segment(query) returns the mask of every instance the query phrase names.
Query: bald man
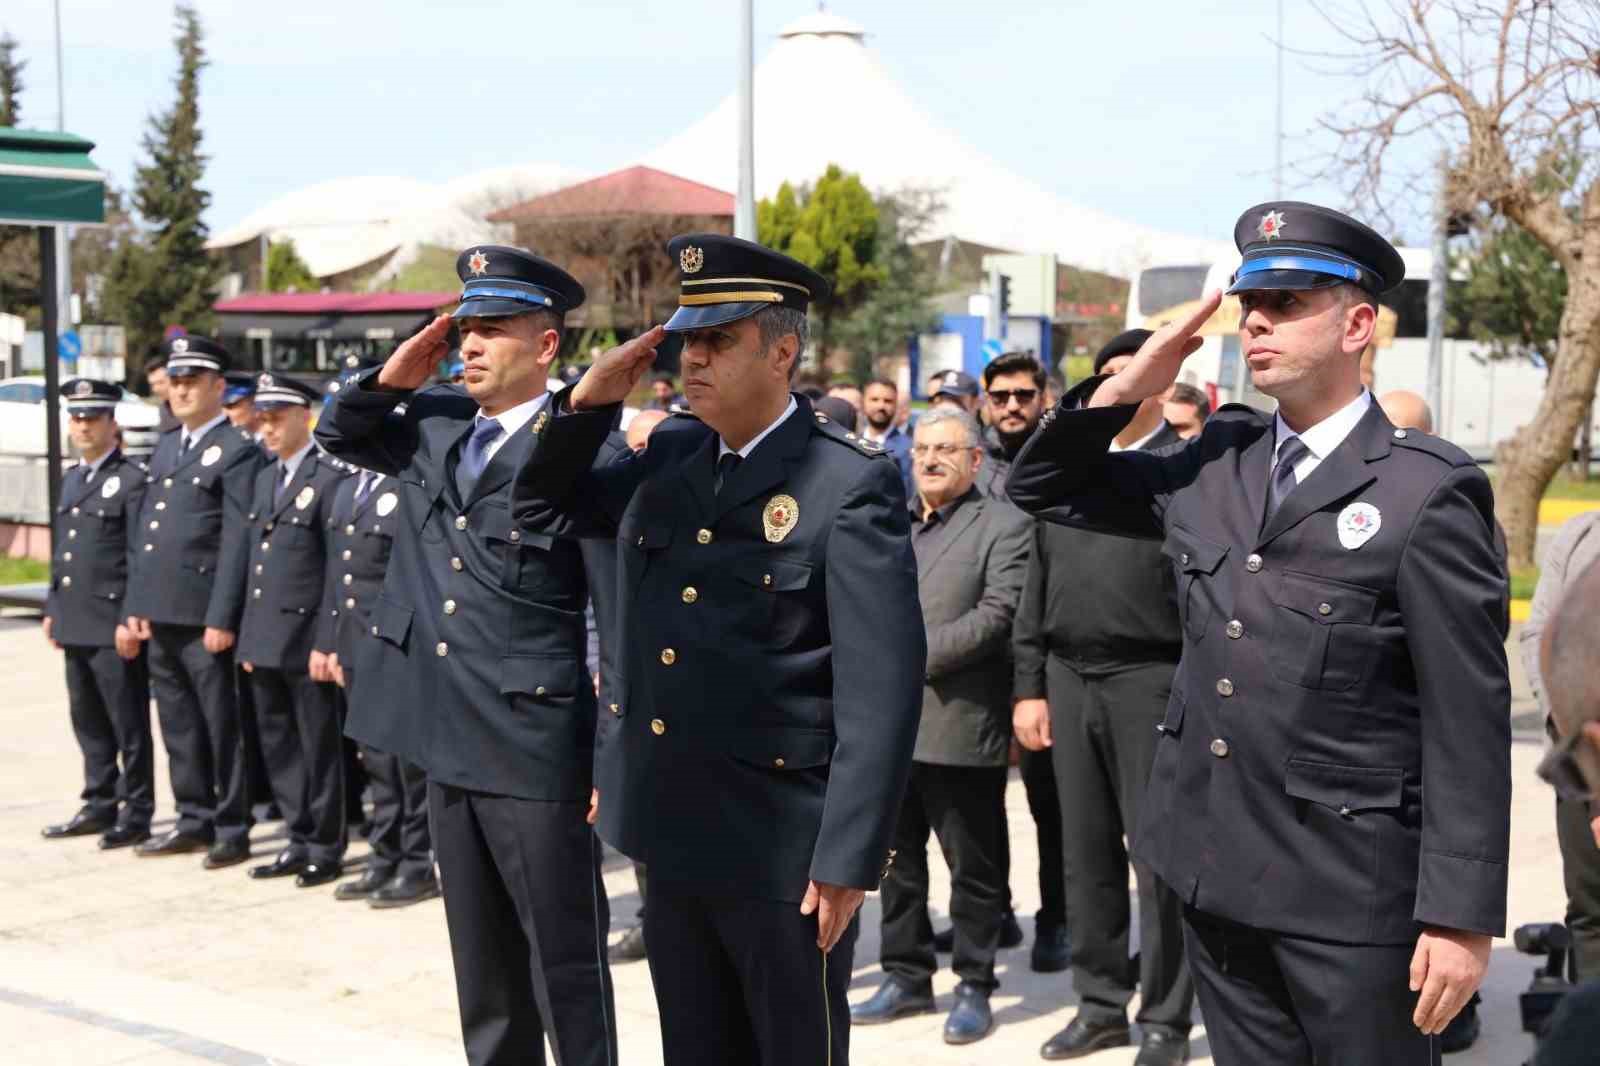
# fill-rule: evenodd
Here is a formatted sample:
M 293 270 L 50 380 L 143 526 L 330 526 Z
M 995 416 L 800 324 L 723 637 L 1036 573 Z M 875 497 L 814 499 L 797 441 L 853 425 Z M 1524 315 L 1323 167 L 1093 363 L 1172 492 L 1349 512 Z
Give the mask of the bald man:
M 668 417 L 668 412 L 654 409 L 641 410 L 629 423 L 625 435 L 627 446 L 634 452 L 640 452 L 645 449 L 648 438 L 653 430 Z
M 1395 428 L 1419 430 L 1430 434 L 1434 432 L 1432 413 L 1422 395 L 1406 390 L 1391 390 L 1378 399 L 1378 404 Z

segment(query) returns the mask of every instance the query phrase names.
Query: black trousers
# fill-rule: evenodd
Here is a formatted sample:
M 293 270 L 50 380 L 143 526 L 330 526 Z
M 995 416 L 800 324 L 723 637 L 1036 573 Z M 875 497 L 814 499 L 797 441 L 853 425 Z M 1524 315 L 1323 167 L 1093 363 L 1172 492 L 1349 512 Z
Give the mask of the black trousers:
M 84 786 L 81 796 L 85 809 L 125 826 L 148 828 L 154 810 L 153 749 L 149 704 L 149 679 L 145 653 L 130 661 L 122 659 L 111 647 L 66 646 L 65 667 L 71 724 L 84 761 Z
M 1440 1066 L 1440 1049 L 1436 1038 L 1424 1036 L 1411 1022 L 1418 995 L 1408 990 L 1409 966 L 1415 945 L 1356 945 L 1325 942 L 1264 932 L 1186 907 L 1184 917 L 1186 946 L 1216 1066 L 1343 1066 L 1347 1064 L 1383 1064 L 1387 1066 Z
M 272 797 L 272 790 L 262 749 L 248 674 L 241 669 L 237 669 L 235 678 L 236 700 L 240 724 L 241 746 L 244 768 L 246 789 L 252 806 L 269 804 Z
M 339 863 L 346 848 L 342 743 L 334 685 L 311 680 L 308 673 L 287 671 L 256 665 L 248 675 L 265 762 L 274 798 L 282 812 L 289 835 L 288 849 L 318 864 Z
M 1557 800 L 1556 820 L 1567 900 L 1566 923 L 1574 941 L 1574 957 L 1579 981 L 1600 978 L 1600 852 L 1590 827 L 1591 815 L 1588 803 Z
M 1004 796 L 1008 772 L 1006 767 L 963 767 L 914 762 L 894 832 L 895 858 L 880 886 L 882 911 L 881 960 L 885 974 L 911 989 L 927 989 L 937 967 L 932 930 L 927 914 L 929 883 L 927 850 L 930 831 L 937 837 L 952 876 L 950 912 L 954 928 L 952 970 L 964 981 L 987 990 L 998 986 L 993 969 L 1007 900 Z
M 347 822 L 359 825 L 364 819 L 363 795 L 371 779 L 364 757 L 363 746 L 346 735 L 345 728 L 348 718 L 349 700 L 352 670 L 345 668 L 346 687 L 333 686 L 340 738 L 344 792 L 344 806 Z
M 651 874 L 644 924 L 647 954 L 659 1010 L 666 1066 L 848 1066 L 849 1012 L 847 997 L 860 918 L 853 920 L 837 945 L 825 956 L 817 946 L 817 916 L 802 916 L 796 902 L 707 895 L 675 886 Z
M 149 669 L 178 812 L 177 828 L 183 832 L 219 842 L 247 839 L 251 821 L 236 698 L 234 657 L 231 651 L 214 655 L 203 648 L 203 627 L 152 623 L 148 645 Z
M 1019 757 L 1019 770 L 1024 786 L 1026 799 L 1035 827 L 1038 862 L 1038 885 L 1041 903 L 1037 916 L 1037 923 L 1044 926 L 1065 924 L 1066 920 L 1066 893 L 1063 870 L 1062 819 L 1056 775 L 1049 752 L 1034 752 L 1023 749 Z M 1009 877 L 1009 833 L 1004 837 L 1006 852 L 1005 866 Z
M 1141 991 L 1140 1025 L 1186 1034 L 1191 1026 L 1193 984 L 1184 962 L 1181 901 L 1144 863 L 1132 861 L 1137 887 L 1140 944 L 1138 973 L 1130 960 L 1131 907 L 1127 887 L 1130 858 L 1125 841 L 1134 835 L 1159 736 L 1155 728 L 1163 718 L 1175 668 L 1171 663 L 1148 664 L 1102 675 L 1081 675 L 1053 656 L 1046 667 L 1053 744 L 1050 750 L 1059 784 L 1074 986 L 1081 999 L 1081 1013 L 1094 1019 L 1123 1018 L 1136 987 Z
M 372 852 L 368 866 L 392 874 L 419 875 L 433 868 L 432 839 L 428 809 L 426 775 L 421 769 L 400 758 L 360 744 L 360 760 L 373 795 L 374 811 L 368 838 Z M 345 667 L 341 727 L 350 705 L 366 696 L 353 669 Z
M 617 1059 L 615 1008 L 605 949 L 610 914 L 600 872 L 600 844 L 585 820 L 588 804 L 544 802 L 481 793 L 429 781 L 428 792 L 467 1059 L 471 1066 L 524 1066 L 545 1063 L 544 1040 L 547 1035 L 559 1066 L 615 1066 Z

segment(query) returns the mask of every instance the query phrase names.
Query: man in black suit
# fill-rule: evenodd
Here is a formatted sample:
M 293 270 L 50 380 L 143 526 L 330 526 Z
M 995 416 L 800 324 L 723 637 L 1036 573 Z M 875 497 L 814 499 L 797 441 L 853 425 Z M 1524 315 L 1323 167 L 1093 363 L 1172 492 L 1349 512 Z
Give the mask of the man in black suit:
M 152 857 L 206 849 L 205 868 L 214 869 L 241 863 L 249 857 L 250 801 L 242 752 L 233 651 L 245 594 L 248 514 L 255 475 L 265 459 L 249 434 L 230 425 L 222 408 L 228 353 L 217 341 L 185 335 L 165 342 L 168 401 L 180 425 L 163 433 L 152 459 L 130 569 L 124 621 L 134 636 L 148 644 L 149 666 L 178 812 L 175 828 L 138 846 L 136 854 Z
M 121 392 L 114 383 L 77 378 L 62 385 L 71 438 L 81 462 L 64 476 L 53 539 L 51 582 L 43 620 L 45 638 L 64 651 L 71 721 L 84 761 L 83 807 L 67 822 L 43 829 L 48 840 L 101 833 L 100 848 L 128 847 L 148 839 L 153 807 L 153 751 L 150 725 L 147 665 L 142 648 L 120 621 L 136 521 L 145 487 L 146 468 L 128 459 L 116 447 L 117 425 L 113 414 Z
M 953 969 L 961 980 L 942 1036 L 948 1044 L 974 1043 L 993 1031 L 990 995 L 999 984 L 993 971 L 1008 897 L 1005 798 L 1010 742 L 1010 632 L 1026 568 L 1031 521 L 1005 501 L 982 497 L 973 484 L 983 458 L 980 428 L 970 415 L 946 407 L 927 412 L 917 423 L 911 453 L 918 494 L 912 505 L 912 538 L 928 651 L 921 717 L 910 780 L 892 841 L 897 857 L 882 885 L 882 965 L 887 978 L 873 997 L 852 1007 L 852 1023 L 873 1024 L 935 1009 L 931 980 L 937 967 L 931 926 L 928 920 L 928 836 L 935 834 L 952 870 L 950 912 L 955 927 Z
M 621 551 L 619 686 L 606 710 L 618 720 L 598 760 L 600 833 L 650 870 L 644 934 L 669 1065 L 847 1063 L 849 1017 L 846 999 L 861 901 L 883 876 L 916 731 L 925 653 L 904 495 L 894 461 L 791 393 L 792 376 L 806 339 L 805 307 L 828 287 L 812 269 L 758 245 L 718 234 L 674 237 L 667 250 L 680 269 L 680 306 L 666 328 L 683 333 L 682 368 L 692 416 L 675 415 L 653 431 L 646 451 L 594 466 L 617 408 L 652 362 L 660 326 L 602 356 L 580 382 L 560 394 L 557 409 L 519 475 L 513 506 L 524 535 L 615 535 Z
M 336 694 L 326 662 L 332 646 L 317 640 L 327 564 L 327 521 L 335 491 L 348 472 L 312 446 L 309 424 L 311 404 L 320 400 L 318 392 L 299 381 L 265 372 L 257 379 L 255 396 L 264 447 L 275 460 L 257 473 L 249 518 L 249 592 L 242 617 L 237 657 L 247 676 L 272 793 L 284 816 L 289 842 L 272 861 L 249 871 L 254 879 L 292 877 L 302 889 L 337 879 L 346 845 L 343 763 Z
M 1044 1059 L 1073 1058 L 1131 1041 L 1125 1011 L 1138 988 L 1142 1042 L 1135 1066 L 1166 1066 L 1186 1059 L 1193 993 L 1182 950 L 1181 901 L 1142 862 L 1136 861 L 1139 933 L 1138 973 L 1130 963 L 1129 857 L 1123 839 L 1133 837 L 1182 643 L 1172 576 L 1156 542 L 1038 522 L 1013 640 L 1016 661 L 1014 723 L 1019 743 L 1034 757 L 1054 758 L 1062 832 L 1067 911 L 1071 918 L 1073 985 L 1081 1003 L 1075 1020 L 1042 1047 Z M 1149 396 L 1110 444 L 1112 451 L 1156 451 L 1182 442 L 1165 420 L 1161 398 Z M 1131 329 L 1105 344 L 1093 360 L 1096 373 L 1114 375 L 1126 367 L 1151 332 Z
M 1310 204 L 1278 201 L 1247 210 L 1234 232 L 1244 257 L 1231 289 L 1241 298 L 1240 346 L 1256 388 L 1280 402 L 1276 416 L 1232 404 L 1217 411 L 1200 436 L 1172 453 L 1106 451 L 1143 400 L 1166 391 L 1222 297 L 1213 292 L 1190 317 L 1159 330 L 1118 375 L 1090 379 L 1068 396 L 1021 453 L 1008 483 L 1013 500 L 1049 521 L 1162 541 L 1177 581 L 1184 648 L 1156 755 L 1134 850 L 1186 902 L 1184 938 L 1217 1063 L 1438 1062 L 1437 1036 L 1481 983 L 1492 940 L 1505 926 L 1510 787 L 1509 689 L 1502 636 L 1507 580 L 1496 546 L 1489 480 L 1461 450 L 1419 431 L 1394 428 L 1359 382 L 1359 356 L 1375 332 L 1377 296 L 1401 283 L 1405 264 L 1384 238 L 1345 215 Z
M 597 841 L 588 821 L 597 699 L 584 662 L 585 576 L 578 544 L 516 527 L 508 510 L 512 477 L 549 419 L 546 378 L 562 341 L 563 315 L 583 303 L 583 287 L 561 268 L 519 249 L 477 245 L 458 256 L 457 271 L 465 286 L 453 319 L 460 329 L 465 384 L 426 386 L 446 354 L 451 319 L 441 316 L 400 347 L 381 368 L 364 372 L 340 390 L 317 429 L 317 439 L 335 455 L 395 479 L 402 523 L 369 629 L 380 644 L 356 669 L 375 686 L 351 708 L 350 735 L 425 770 L 467 1057 L 476 1066 L 540 1062 L 547 1036 L 561 1066 L 616 1063 L 615 1018 L 604 944 L 609 922 Z

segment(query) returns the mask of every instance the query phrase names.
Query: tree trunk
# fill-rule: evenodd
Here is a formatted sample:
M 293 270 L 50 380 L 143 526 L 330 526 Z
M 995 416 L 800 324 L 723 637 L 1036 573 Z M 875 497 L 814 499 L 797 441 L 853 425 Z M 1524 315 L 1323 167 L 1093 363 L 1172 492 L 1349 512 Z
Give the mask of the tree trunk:
M 1508 538 L 1510 566 L 1514 569 L 1531 567 L 1535 561 L 1539 502 L 1551 479 L 1571 454 L 1579 427 L 1586 421 L 1594 401 L 1597 376 L 1600 372 L 1600 226 L 1591 226 L 1583 242 L 1582 269 L 1570 271 L 1566 305 L 1560 322 L 1557 357 L 1533 421 L 1516 432 L 1497 487 L 1496 512 Z
M 1571 476 L 1572 480 L 1586 483 L 1590 477 L 1591 459 L 1593 444 L 1592 434 L 1593 414 L 1592 400 L 1590 408 L 1586 413 L 1580 429 L 1577 452 Z

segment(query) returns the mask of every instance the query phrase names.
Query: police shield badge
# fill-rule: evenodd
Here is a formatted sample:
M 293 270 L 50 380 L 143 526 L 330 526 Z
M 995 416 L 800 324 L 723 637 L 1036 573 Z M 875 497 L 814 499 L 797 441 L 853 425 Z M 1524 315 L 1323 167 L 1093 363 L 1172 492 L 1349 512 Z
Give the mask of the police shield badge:
M 216 445 L 212 445 L 205 450 L 201 457 L 201 465 L 208 467 L 217 463 L 221 457 L 222 449 Z
M 120 476 L 116 475 L 112 475 L 103 485 L 101 492 L 103 498 L 108 499 L 114 496 L 119 490 L 121 486 Z
M 1358 549 L 1375 535 L 1381 527 L 1381 514 L 1377 508 L 1365 502 L 1357 502 L 1349 505 L 1339 515 L 1337 521 L 1337 533 L 1342 547 L 1348 550 Z
M 766 540 L 772 543 L 782 542 L 798 522 L 799 512 L 798 505 L 792 496 L 778 495 L 770 498 L 763 511 L 763 523 Z
M 377 500 L 375 506 L 376 513 L 381 517 L 386 516 L 393 512 L 397 504 L 397 495 L 393 492 L 384 492 Z
M 315 492 L 313 488 L 309 485 L 303 487 L 296 496 L 294 502 L 296 508 L 302 511 L 309 507 L 314 498 Z

